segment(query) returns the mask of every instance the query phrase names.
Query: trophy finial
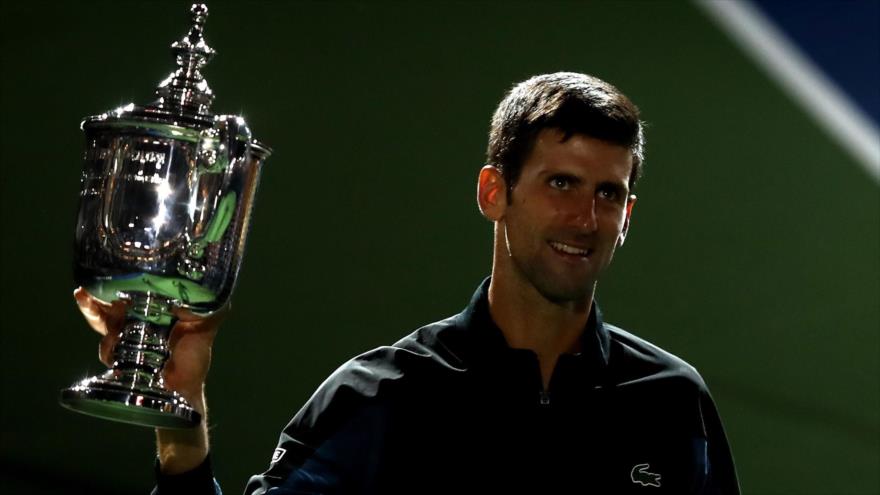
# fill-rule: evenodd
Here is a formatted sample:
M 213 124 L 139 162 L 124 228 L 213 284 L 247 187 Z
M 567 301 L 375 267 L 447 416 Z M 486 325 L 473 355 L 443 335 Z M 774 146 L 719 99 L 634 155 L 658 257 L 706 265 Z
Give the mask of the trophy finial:
M 190 11 L 193 16 L 193 23 L 199 26 L 203 26 L 205 19 L 208 14 L 208 9 L 206 4 L 192 4 Z
M 159 107 L 181 114 L 194 113 L 205 116 L 210 115 L 210 106 L 214 97 L 213 93 L 199 70 L 211 59 L 215 52 L 212 48 L 208 46 L 203 38 L 204 25 L 208 14 L 208 7 L 204 4 L 193 4 L 190 10 L 192 17 L 192 25 L 188 33 L 180 40 L 171 45 L 172 51 L 175 55 L 178 68 L 164 80 L 160 84 L 156 91 Z
M 201 39 L 206 19 L 208 15 L 208 7 L 204 4 L 193 4 L 190 9 L 190 12 L 192 16 L 192 26 L 188 34 L 187 39 L 191 42 L 197 42 Z

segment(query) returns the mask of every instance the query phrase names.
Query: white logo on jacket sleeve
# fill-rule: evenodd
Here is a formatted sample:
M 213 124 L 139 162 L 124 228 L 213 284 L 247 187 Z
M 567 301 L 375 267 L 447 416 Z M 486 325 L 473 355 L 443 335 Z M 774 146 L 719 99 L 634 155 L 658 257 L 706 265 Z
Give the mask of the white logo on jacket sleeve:
M 286 449 L 280 448 L 276 448 L 274 452 L 272 457 L 271 464 L 277 463 L 284 455 L 286 453 Z
M 661 487 L 660 483 L 661 475 L 647 471 L 650 466 L 647 462 L 643 464 L 638 464 L 634 466 L 631 472 L 631 479 L 633 483 L 637 483 L 643 486 Z

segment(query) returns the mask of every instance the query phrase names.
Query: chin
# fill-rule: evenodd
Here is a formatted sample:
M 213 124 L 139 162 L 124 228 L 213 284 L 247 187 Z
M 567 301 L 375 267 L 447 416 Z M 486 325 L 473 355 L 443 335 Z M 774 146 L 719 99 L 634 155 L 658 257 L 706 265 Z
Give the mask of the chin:
M 571 270 L 550 264 L 544 264 L 535 262 L 529 263 L 522 263 L 516 257 L 512 257 L 514 271 L 521 282 L 532 286 L 542 297 L 556 304 L 586 302 L 591 298 L 596 282 L 595 278 L 591 272 L 587 270 L 577 273 Z
M 551 281 L 543 280 L 532 283 L 541 295 L 550 301 L 558 304 L 569 303 L 586 302 L 591 297 L 595 283 L 590 281 L 583 283 L 563 283 L 559 281 Z

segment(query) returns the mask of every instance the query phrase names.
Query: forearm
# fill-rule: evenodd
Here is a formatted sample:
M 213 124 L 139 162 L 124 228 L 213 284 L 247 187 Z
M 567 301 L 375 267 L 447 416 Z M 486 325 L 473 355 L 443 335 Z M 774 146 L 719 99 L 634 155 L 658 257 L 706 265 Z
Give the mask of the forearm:
M 190 403 L 202 416 L 202 420 L 196 427 L 189 429 L 156 429 L 157 451 L 161 472 L 167 475 L 174 475 L 189 471 L 199 466 L 207 457 L 209 449 L 209 442 L 207 424 L 207 411 L 204 390 L 199 394 L 192 394 L 196 397 L 187 397 Z

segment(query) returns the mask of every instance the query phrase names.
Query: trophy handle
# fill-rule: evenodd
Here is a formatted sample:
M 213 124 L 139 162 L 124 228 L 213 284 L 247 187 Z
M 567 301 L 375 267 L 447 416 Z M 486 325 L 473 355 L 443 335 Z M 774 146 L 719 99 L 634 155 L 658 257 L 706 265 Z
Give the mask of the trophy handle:
M 233 180 L 235 168 L 242 165 L 250 154 L 251 132 L 239 116 L 216 116 L 214 127 L 202 131 L 196 156 L 197 162 L 196 169 L 199 183 L 213 182 L 214 179 L 220 178 L 220 186 L 215 190 L 226 191 L 222 196 L 218 193 L 206 201 L 211 201 L 210 213 L 194 229 L 194 235 L 188 238 L 183 255 L 179 259 L 177 267 L 178 273 L 194 281 L 199 281 L 205 276 L 206 265 L 201 260 L 210 244 L 219 242 L 227 231 L 238 205 L 238 198 L 234 187 L 230 187 L 230 181 Z

